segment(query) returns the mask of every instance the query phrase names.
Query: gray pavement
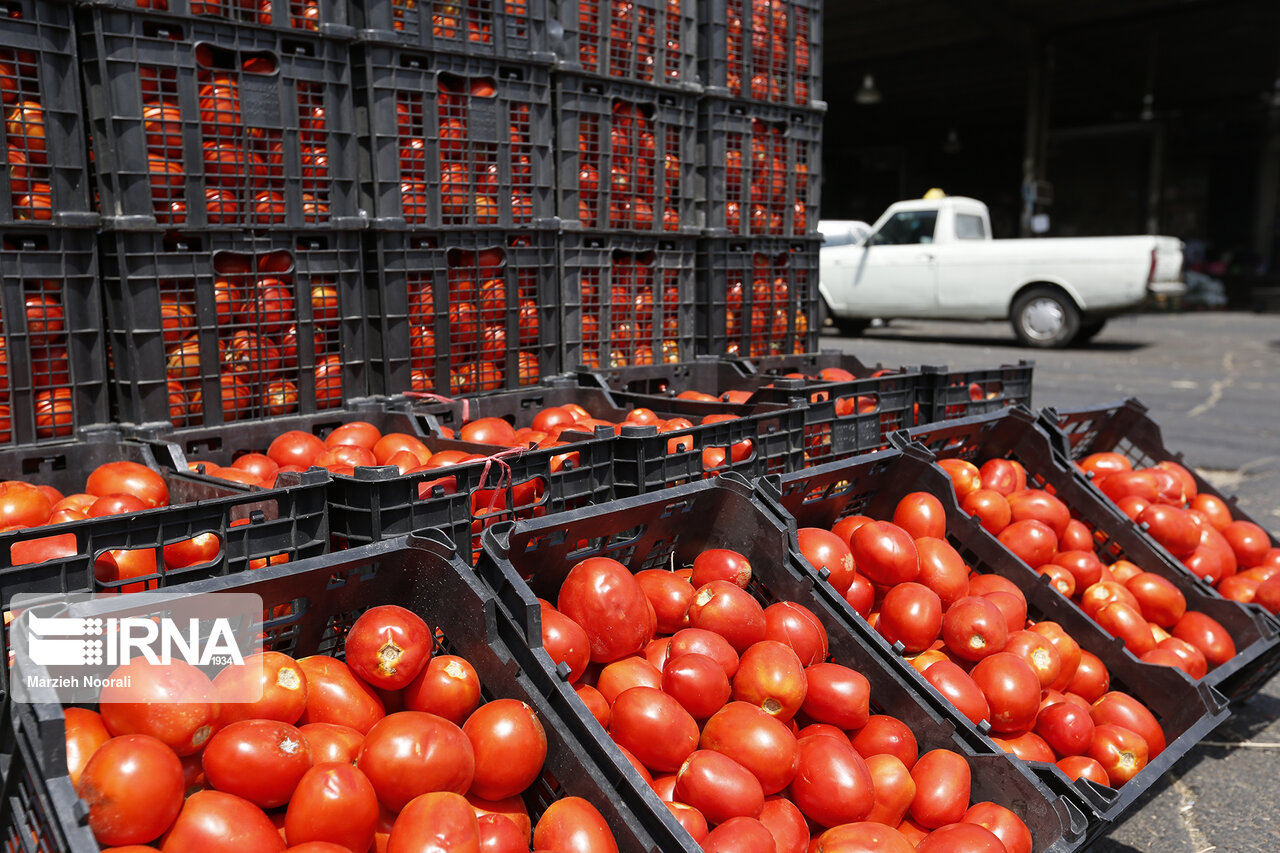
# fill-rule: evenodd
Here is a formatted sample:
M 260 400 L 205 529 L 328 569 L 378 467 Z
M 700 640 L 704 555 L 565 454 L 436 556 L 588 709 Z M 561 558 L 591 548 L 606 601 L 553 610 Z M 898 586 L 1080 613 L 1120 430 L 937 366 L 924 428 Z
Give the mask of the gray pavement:
M 1201 313 L 1178 315 L 1138 315 L 1113 320 L 1091 345 L 1059 351 L 1029 350 L 1018 346 L 1007 324 L 903 321 L 872 329 L 859 338 L 840 338 L 829 328 L 822 336 L 821 347 L 855 353 L 864 363 L 907 364 L 945 364 L 954 369 L 980 368 L 1030 358 L 1036 362 L 1032 405 L 1065 408 L 1103 404 L 1131 396 L 1141 399 L 1161 426 L 1166 446 L 1179 452 L 1226 494 L 1236 494 L 1242 507 L 1275 535 L 1280 536 L 1280 316 L 1236 313 Z M 1092 846 L 1093 853 L 1280 851 L 1280 800 L 1275 783 L 1280 776 L 1280 679 L 1275 678 L 1176 766 L 1136 804 L 1129 818 Z

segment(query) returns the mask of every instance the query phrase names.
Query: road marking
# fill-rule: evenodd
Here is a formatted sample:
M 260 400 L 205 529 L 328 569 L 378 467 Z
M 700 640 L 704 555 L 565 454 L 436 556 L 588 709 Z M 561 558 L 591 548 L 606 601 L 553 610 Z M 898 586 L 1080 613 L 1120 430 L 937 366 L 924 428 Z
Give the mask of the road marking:
M 1224 355 L 1223 366 L 1224 378 L 1212 383 L 1209 396 L 1205 401 L 1188 412 L 1188 417 L 1196 417 L 1215 407 L 1222 397 L 1223 391 L 1234 383 L 1234 368 L 1233 353 L 1229 351 Z
M 1212 747 L 1231 748 L 1276 749 L 1280 749 L 1280 742 L 1265 742 L 1241 741 L 1218 741 L 1202 740 L 1199 745 Z
M 1199 387 L 1199 383 L 1191 380 L 1175 380 L 1170 383 L 1170 388 L 1181 390 L 1193 390 Z
M 1200 828 L 1193 812 L 1195 804 L 1195 792 L 1181 778 L 1177 778 L 1173 781 L 1172 786 L 1179 796 L 1181 801 L 1179 812 L 1185 829 L 1197 853 L 1208 853 L 1217 849 L 1215 845 L 1211 843 Z

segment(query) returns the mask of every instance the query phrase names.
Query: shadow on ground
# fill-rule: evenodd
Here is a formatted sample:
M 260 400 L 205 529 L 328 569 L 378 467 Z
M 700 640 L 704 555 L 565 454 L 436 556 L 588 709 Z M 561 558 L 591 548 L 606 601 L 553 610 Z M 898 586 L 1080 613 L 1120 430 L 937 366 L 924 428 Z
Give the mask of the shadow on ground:
M 914 330 L 908 326 L 890 326 L 869 329 L 853 340 L 909 342 L 988 348 L 992 347 L 1018 349 L 1033 357 L 1038 350 L 1028 347 L 1021 347 L 1011 334 L 976 329 L 967 333 L 926 334 Z M 1148 348 L 1151 343 L 1144 341 L 1104 340 L 1066 347 L 1066 351 L 1111 352 L 1132 352 Z M 826 330 L 823 337 L 843 337 L 832 330 Z

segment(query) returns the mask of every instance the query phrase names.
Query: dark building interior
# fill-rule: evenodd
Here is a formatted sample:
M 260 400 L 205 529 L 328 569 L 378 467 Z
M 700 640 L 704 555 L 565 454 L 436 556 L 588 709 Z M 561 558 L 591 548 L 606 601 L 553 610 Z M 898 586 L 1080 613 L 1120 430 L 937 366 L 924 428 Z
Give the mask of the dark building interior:
M 1189 241 L 1189 262 L 1217 262 L 1224 274 L 1256 280 L 1280 273 L 1280 3 L 1275 0 L 1079 0 L 1069 3 L 1038 0 L 829 0 L 825 5 L 823 98 L 829 107 L 825 128 L 823 218 L 873 220 L 895 200 L 918 197 L 931 187 L 984 200 L 990 207 L 996 237 L 1162 233 Z

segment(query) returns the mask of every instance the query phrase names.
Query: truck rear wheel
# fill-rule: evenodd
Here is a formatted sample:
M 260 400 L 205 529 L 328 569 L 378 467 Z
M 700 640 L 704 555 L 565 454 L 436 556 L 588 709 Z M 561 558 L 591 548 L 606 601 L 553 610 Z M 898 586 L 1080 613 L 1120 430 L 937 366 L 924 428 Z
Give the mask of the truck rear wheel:
M 1062 348 L 1075 338 L 1080 327 L 1080 313 L 1074 302 L 1064 291 L 1048 286 L 1032 287 L 1018 296 L 1013 303 L 1011 314 L 1011 324 L 1016 336 L 1023 345 L 1040 348 Z

